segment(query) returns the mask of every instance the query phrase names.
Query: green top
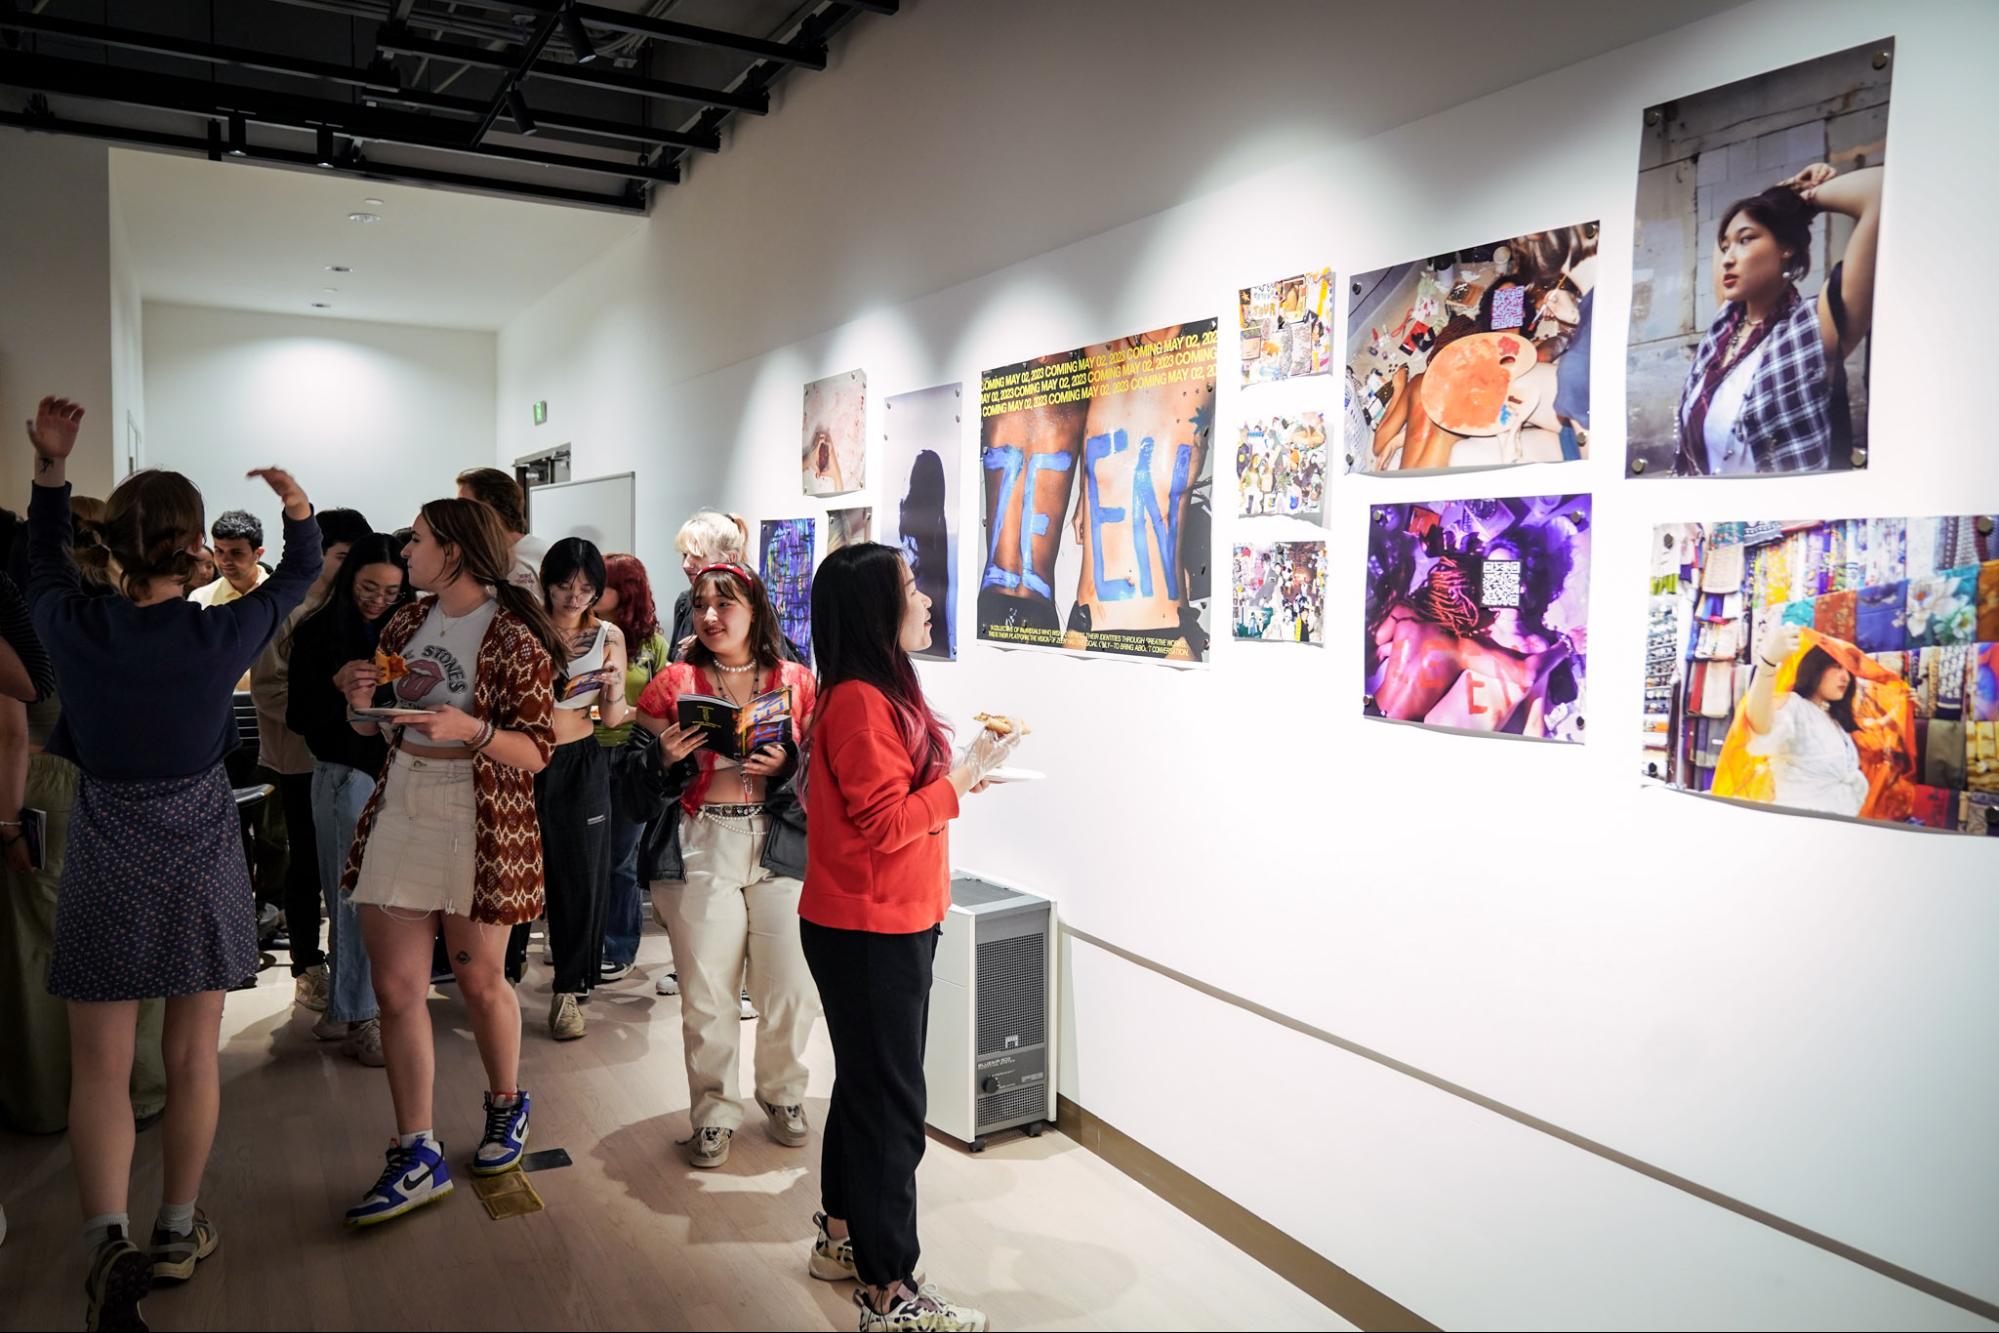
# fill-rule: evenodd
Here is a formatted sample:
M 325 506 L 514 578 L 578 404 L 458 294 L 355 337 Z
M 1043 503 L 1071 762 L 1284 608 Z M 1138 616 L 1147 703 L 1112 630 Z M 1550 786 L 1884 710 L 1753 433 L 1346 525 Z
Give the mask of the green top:
M 669 646 L 664 632 L 657 632 L 636 650 L 628 649 L 628 663 L 625 678 L 626 703 L 635 706 L 644 690 L 655 674 L 670 664 Z M 634 722 L 628 721 L 616 727 L 596 726 L 594 732 L 599 744 L 607 748 L 617 748 L 627 740 Z

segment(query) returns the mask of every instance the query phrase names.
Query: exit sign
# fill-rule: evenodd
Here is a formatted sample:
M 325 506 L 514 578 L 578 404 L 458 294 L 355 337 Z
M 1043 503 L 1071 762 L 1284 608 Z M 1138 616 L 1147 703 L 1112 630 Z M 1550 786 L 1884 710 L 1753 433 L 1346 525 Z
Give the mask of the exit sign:
M 546 423 L 547 417 L 547 404 L 544 399 L 533 403 L 533 423 L 538 426 Z

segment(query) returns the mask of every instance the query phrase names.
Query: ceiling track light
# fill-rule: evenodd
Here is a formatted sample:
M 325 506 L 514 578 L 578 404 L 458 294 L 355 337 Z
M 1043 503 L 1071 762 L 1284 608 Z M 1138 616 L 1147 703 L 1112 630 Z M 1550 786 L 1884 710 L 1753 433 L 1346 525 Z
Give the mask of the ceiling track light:
M 323 124 L 317 127 L 315 162 L 321 169 L 332 169 L 337 163 L 334 147 L 334 134 L 331 126 Z
M 539 129 L 517 84 L 508 89 L 508 98 L 512 116 L 518 132 L 524 135 L 534 135 Z
M 598 53 L 572 3 L 564 8 L 561 15 L 561 23 L 576 64 L 589 64 L 597 58 Z
M 247 135 L 247 120 L 241 113 L 233 113 L 229 116 L 228 155 L 240 158 L 248 156 Z

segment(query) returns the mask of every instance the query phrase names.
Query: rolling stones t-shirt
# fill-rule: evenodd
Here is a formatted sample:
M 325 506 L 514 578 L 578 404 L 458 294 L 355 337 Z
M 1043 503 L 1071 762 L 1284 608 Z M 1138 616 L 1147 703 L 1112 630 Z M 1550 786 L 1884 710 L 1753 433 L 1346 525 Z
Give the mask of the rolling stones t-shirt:
M 402 652 L 409 672 L 393 685 L 399 707 L 434 709 L 447 704 L 470 714 L 473 710 L 473 693 L 479 647 L 498 610 L 497 599 L 490 599 L 464 617 L 449 617 L 434 605 L 422 625 Z M 465 743 L 425 740 L 424 745 L 437 748 L 463 748 Z

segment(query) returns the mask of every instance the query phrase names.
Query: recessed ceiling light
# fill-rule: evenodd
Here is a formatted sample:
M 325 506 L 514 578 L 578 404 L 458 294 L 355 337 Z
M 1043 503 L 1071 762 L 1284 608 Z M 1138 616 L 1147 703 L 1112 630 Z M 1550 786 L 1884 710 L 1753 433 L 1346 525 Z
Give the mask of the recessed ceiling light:
M 380 215 L 372 212 L 353 212 L 348 215 L 348 220 L 352 222 L 367 224 L 377 223 L 381 220 Z
M 336 294 L 341 290 L 337 287 L 328 286 L 322 288 L 322 292 L 328 294 Z
M 312 308 L 322 310 L 331 308 L 330 303 L 324 302 L 311 302 Z
M 380 198 L 368 197 L 363 200 L 364 206 L 370 208 L 378 208 L 383 206 L 385 201 Z
M 343 274 L 349 273 L 353 270 L 347 265 L 336 264 L 325 266 L 327 272 Z

